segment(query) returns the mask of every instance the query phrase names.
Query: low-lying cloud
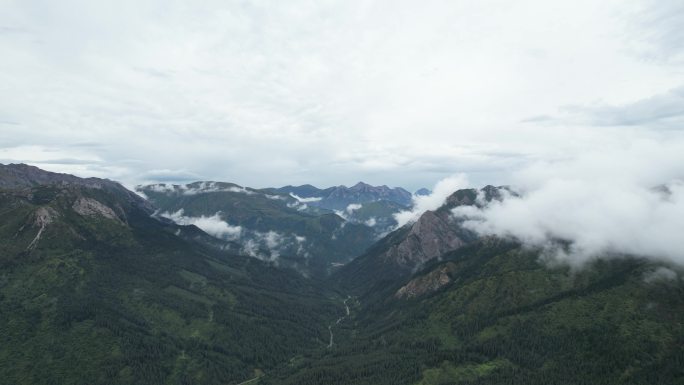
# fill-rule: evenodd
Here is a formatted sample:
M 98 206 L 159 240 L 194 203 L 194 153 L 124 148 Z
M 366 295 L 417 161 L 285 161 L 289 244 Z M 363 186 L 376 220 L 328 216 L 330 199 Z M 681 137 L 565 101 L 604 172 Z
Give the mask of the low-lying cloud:
M 463 206 L 453 210 L 454 215 L 467 218 L 465 226 L 481 234 L 513 237 L 529 245 L 541 247 L 558 260 L 578 266 L 593 258 L 625 255 L 642 256 L 684 265 L 684 186 L 683 179 L 684 149 L 676 143 L 639 143 L 624 149 L 587 154 L 566 162 L 537 164 L 516 175 L 518 196 L 509 196 L 501 202 L 494 201 L 482 209 Z
M 219 212 L 211 216 L 190 217 L 184 215 L 184 210 L 181 209 L 173 213 L 165 212 L 158 214 L 161 216 L 170 219 L 178 224 L 185 225 L 194 225 L 211 235 L 218 238 L 230 240 L 234 240 L 239 239 L 242 234 L 242 226 L 232 226 L 221 219 Z
M 211 216 L 192 217 L 184 215 L 184 209 L 173 212 L 163 212 L 156 215 L 167 218 L 181 225 L 194 225 L 216 238 L 241 242 L 241 253 L 266 261 L 277 263 L 280 256 L 289 253 L 307 258 L 310 256 L 306 237 L 295 234 L 286 234 L 273 231 L 261 232 L 244 228 L 240 226 L 232 226 L 222 219 L 220 211 Z
M 454 192 L 460 189 L 468 187 L 468 180 L 465 174 L 457 174 L 443 179 L 436 183 L 430 195 L 413 195 L 413 204 L 411 209 L 394 214 L 394 218 L 397 223 L 396 229 L 405 225 L 405 224 L 414 222 L 426 211 L 431 210 L 435 210 L 445 203 L 446 198 Z
M 355 203 L 351 203 L 344 209 L 346 210 L 334 210 L 335 214 L 348 221 L 350 221 L 354 219 L 352 217 L 354 212 L 362 208 L 364 206 L 361 204 Z
M 317 202 L 322 200 L 322 197 L 301 197 L 293 193 L 290 193 L 289 195 L 297 200 L 298 202 L 303 203 Z
M 136 190 L 142 192 L 143 189 L 147 189 L 155 192 L 168 194 L 171 193 L 177 193 L 185 195 L 193 195 L 205 193 L 222 192 L 229 192 L 240 193 L 248 195 L 256 194 L 256 192 L 241 186 L 222 186 L 215 182 L 201 182 L 195 185 L 189 184 L 168 184 L 162 183 L 143 186 L 141 185 L 136 187 Z M 269 198 L 274 199 L 280 199 L 279 197 L 270 195 L 265 195 Z

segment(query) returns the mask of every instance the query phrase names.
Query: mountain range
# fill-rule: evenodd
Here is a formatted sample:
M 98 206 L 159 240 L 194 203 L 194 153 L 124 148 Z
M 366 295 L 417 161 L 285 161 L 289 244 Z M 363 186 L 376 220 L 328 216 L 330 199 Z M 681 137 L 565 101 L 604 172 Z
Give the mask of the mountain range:
M 512 239 L 474 234 L 451 211 L 458 206 L 486 206 L 513 194 L 506 186 L 458 190 L 446 198 L 441 207 L 421 213 L 417 219 L 379 237 L 373 228 L 335 214 L 353 204 L 370 205 L 381 200 L 348 203 L 339 197 L 339 208 L 310 205 L 304 191 L 257 190 L 226 183 L 202 182 L 186 185 L 139 186 L 137 194 L 110 180 L 58 174 L 23 165 L 0 165 L 0 383 L 14 384 L 423 384 L 684 384 L 684 284 L 679 266 L 637 256 L 619 255 L 596 259 L 582 268 L 550 263 L 542 250 Z M 301 260 L 280 257 L 296 252 L 284 245 L 278 258 L 258 248 L 275 244 L 267 239 L 250 254 L 248 244 L 257 234 L 271 231 L 311 238 L 321 253 L 308 259 L 326 261 L 320 269 L 301 270 Z M 333 261 L 347 262 L 335 269 L 326 268 Z M 239 237 L 237 227 L 251 236 Z
M 400 188 L 391 189 L 386 186 L 375 187 L 362 183 L 349 188 L 341 186 L 321 190 L 309 185 L 294 187 L 256 189 L 223 182 L 203 181 L 183 185 L 159 184 L 137 186 L 136 190 L 158 208 L 158 215 L 182 224 L 195 224 L 222 239 L 229 241 L 238 241 L 242 244 L 241 252 L 286 267 L 295 269 L 306 275 L 321 277 L 360 254 L 380 237 L 398 225 L 393 215 L 409 208 L 412 196 L 408 191 Z
M 385 185 L 379 186 L 372 186 L 363 182 L 359 182 L 350 188 L 343 185 L 322 189 L 317 188 L 311 185 L 289 186 L 271 189 L 278 192 L 290 194 L 310 201 L 312 205 L 319 207 L 336 210 L 341 210 L 346 208 L 350 204 L 356 204 L 377 201 L 386 201 L 393 202 L 405 207 L 412 205 L 412 194 L 408 191 L 399 187 L 395 188 L 391 188 Z M 424 192 L 427 189 L 422 189 L 418 191 Z

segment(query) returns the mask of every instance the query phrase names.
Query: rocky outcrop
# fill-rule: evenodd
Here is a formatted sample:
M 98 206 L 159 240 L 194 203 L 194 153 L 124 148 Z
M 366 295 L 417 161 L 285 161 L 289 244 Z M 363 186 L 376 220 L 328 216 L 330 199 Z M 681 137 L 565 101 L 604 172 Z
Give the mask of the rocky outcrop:
M 90 198 L 81 197 L 76 200 L 72 206 L 73 210 L 79 214 L 86 217 L 96 216 L 100 216 L 118 221 L 120 221 L 119 217 L 115 213 L 111 208 L 105 205 L 94 199 Z
M 390 247 L 381 257 L 382 258 L 412 270 L 428 261 L 438 257 L 450 251 L 457 249 L 465 244 L 464 240 L 459 236 L 458 228 L 451 223 L 451 218 L 447 215 L 439 215 L 432 211 L 426 211 L 411 227 L 410 231 L 402 241 Z
M 452 282 L 452 278 L 448 274 L 455 270 L 455 266 L 452 262 L 447 264 L 425 275 L 415 278 L 402 287 L 395 293 L 394 297 L 398 299 L 408 299 L 422 296 L 436 291 Z
M 38 231 L 36 235 L 27 247 L 27 250 L 31 250 L 36 247 L 45 229 L 49 224 L 53 223 L 58 216 L 58 213 L 53 209 L 49 207 L 41 207 L 35 211 L 33 215 L 33 221 L 32 226 L 38 228 Z
M 415 223 L 408 225 L 410 229 L 399 241 L 391 245 L 380 257 L 405 269 L 415 271 L 429 261 L 461 247 L 474 239 L 475 235 L 462 227 L 457 219 L 451 215 L 451 211 L 454 207 L 466 205 L 482 206 L 493 200 L 498 200 L 502 199 L 504 187 L 487 186 L 479 190 L 475 189 L 465 189 L 459 190 L 450 195 L 439 209 L 423 213 Z

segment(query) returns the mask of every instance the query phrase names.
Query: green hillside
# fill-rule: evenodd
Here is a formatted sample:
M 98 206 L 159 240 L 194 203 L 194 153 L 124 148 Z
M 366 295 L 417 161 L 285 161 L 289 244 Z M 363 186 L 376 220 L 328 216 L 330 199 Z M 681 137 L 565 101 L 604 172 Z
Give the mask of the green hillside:
M 393 232 L 323 281 L 232 251 L 245 245 L 216 240 L 192 225 L 180 225 L 153 214 L 158 208 L 114 182 L 95 178 L 83 179 L 17 165 L 0 167 L 0 384 L 219 384 L 300 385 L 593 384 L 684 384 L 684 286 L 682 269 L 645 258 L 611 255 L 574 269 L 551 260 L 542 251 L 497 238 L 479 238 L 465 230 L 450 215 L 449 208 L 481 202 L 476 190 L 460 190 L 448 197 L 444 206 Z M 239 191 L 214 191 L 210 194 L 180 194 L 176 199 L 194 215 L 204 215 L 226 203 L 211 194 L 232 193 L 253 196 Z M 319 220 L 322 229 L 328 220 L 343 221 L 338 215 L 292 214 Z M 269 208 L 265 203 L 245 209 L 245 221 L 255 215 L 255 207 Z M 499 188 L 489 187 L 480 190 L 495 199 Z M 263 217 L 286 216 L 280 207 Z M 233 201 L 239 208 L 259 201 Z
M 273 268 L 255 259 L 227 254 L 201 244 L 187 241 L 175 235 L 190 229 L 158 221 L 133 198 L 105 185 L 98 188 L 74 183 L 61 183 L 0 190 L 0 383 L 15 384 L 234 384 L 254 377 L 255 370 L 267 373 L 307 350 L 323 348 L 327 342 L 327 323 L 337 315 L 340 305 L 327 298 L 326 291 L 294 273 Z
M 286 194 L 243 188 L 233 184 L 217 182 L 197 182 L 182 187 L 167 185 L 158 185 L 142 186 L 138 188 L 164 214 L 178 213 L 191 218 L 217 216 L 231 226 L 240 226 L 242 231 L 234 240 L 244 245 L 254 246 L 244 251 L 266 260 L 275 260 L 279 266 L 291 267 L 308 275 L 324 277 L 334 268 L 334 264 L 344 263 L 363 252 L 375 239 L 374 231 L 364 224 L 346 221 L 330 211 L 309 206 Z
M 596 262 L 577 272 L 565 267 L 551 268 L 540 260 L 539 252 L 523 249 L 517 244 L 495 240 L 484 240 L 446 256 L 409 279 L 372 290 L 355 299 L 351 317 L 342 321 L 336 333 L 337 345 L 328 351 L 311 356 L 269 383 L 300 384 L 599 384 L 684 384 L 684 287 L 681 280 L 649 280 L 658 266 L 638 259 L 620 259 Z M 403 286 L 412 283 L 414 292 L 426 291 L 416 297 L 399 295 Z

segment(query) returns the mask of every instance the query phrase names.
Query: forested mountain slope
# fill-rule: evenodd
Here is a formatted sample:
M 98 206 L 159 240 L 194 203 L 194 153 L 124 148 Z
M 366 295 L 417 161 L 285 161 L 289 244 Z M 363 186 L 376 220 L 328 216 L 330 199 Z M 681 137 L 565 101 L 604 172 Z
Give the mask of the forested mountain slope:
M 327 299 L 325 290 L 295 273 L 276 269 L 253 258 L 230 254 L 188 239 L 202 233 L 193 226 L 179 226 L 152 218 L 147 202 L 112 181 L 67 177 L 24 166 L 3 166 L 3 175 L 11 174 L 12 178 L 0 177 L 0 249 L 0 383 L 18 384 L 230 384 L 253 378 L 256 370 L 268 373 L 302 352 L 326 347 L 328 337 L 327 324 L 338 313 L 339 305 Z M 187 239 L 180 237 L 183 233 L 193 234 Z
M 354 300 L 350 317 L 341 322 L 336 332 L 337 345 L 325 353 L 310 356 L 268 383 L 279 384 L 631 384 L 683 384 L 684 380 L 684 287 L 681 279 L 660 272 L 673 268 L 634 258 L 599 260 L 576 272 L 562 265 L 554 267 L 541 260 L 539 251 L 526 249 L 515 243 L 493 239 L 483 239 L 444 255 L 413 276 L 375 287 Z
M 338 265 L 347 262 L 362 252 L 375 241 L 376 233 L 373 228 L 360 221 L 349 221 L 329 210 L 315 207 L 282 193 L 245 188 L 231 183 L 215 182 L 197 182 L 186 185 L 154 185 L 140 186 L 136 189 L 142 193 L 160 210 L 158 215 L 166 216 L 178 222 L 209 224 L 205 228 L 211 232 L 212 226 L 218 228 L 213 234 L 219 238 L 231 240 L 242 245 L 241 253 L 271 262 L 281 267 L 291 268 L 311 276 L 324 277 Z

